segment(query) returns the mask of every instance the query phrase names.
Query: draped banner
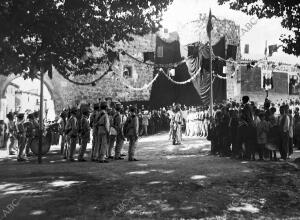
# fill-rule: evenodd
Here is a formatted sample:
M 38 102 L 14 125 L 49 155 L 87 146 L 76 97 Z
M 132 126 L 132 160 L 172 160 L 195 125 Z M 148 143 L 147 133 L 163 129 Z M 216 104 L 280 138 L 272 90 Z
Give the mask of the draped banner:
M 174 102 L 189 105 L 201 105 L 199 104 L 209 105 L 210 97 L 210 84 L 209 61 L 209 49 L 208 45 L 198 43 L 194 45 L 195 49 L 190 51 L 190 56 L 186 63 L 180 64 L 175 70 L 175 76 L 171 76 L 173 80 L 179 82 L 187 80 L 197 73 L 201 68 L 201 73 L 190 83 L 179 85 L 173 83 L 166 77 L 162 74 L 159 75 L 157 79 L 153 84 L 150 99 L 150 106 L 155 107 L 170 105 Z M 167 41 L 157 36 L 156 43 L 157 56 L 156 56 L 155 64 L 166 64 L 181 61 L 180 46 L 179 40 Z M 213 82 L 214 102 L 218 103 L 226 100 L 226 80 L 216 77 Z M 219 42 L 212 47 L 215 55 L 225 59 L 225 37 L 222 37 Z M 214 74 L 225 78 L 227 74 L 223 74 L 223 67 L 227 64 L 222 60 L 215 59 L 213 62 L 213 68 Z M 164 69 L 165 74 L 169 72 L 169 69 Z
M 208 47 L 200 43 L 198 51 L 200 51 L 196 57 L 194 53 L 187 62 L 188 66 L 190 75 L 194 75 L 198 70 L 201 67 L 201 74 L 192 82 L 197 91 L 204 105 L 209 105 L 210 97 L 210 83 L 209 60 L 209 54 Z M 214 102 L 217 103 L 221 102 L 226 99 L 226 80 L 215 77 L 213 82 L 213 86 Z M 219 42 L 212 46 L 213 51 L 215 55 L 225 59 L 225 37 L 222 37 Z M 226 74 L 223 74 L 223 68 L 226 64 L 225 62 L 217 59 L 213 60 L 213 67 L 214 75 L 218 74 L 218 75 L 222 77 L 226 77 Z
M 173 83 L 166 77 L 162 74 L 159 74 L 158 78 L 153 84 L 151 92 L 150 101 L 150 106 L 155 108 L 163 106 L 170 105 L 173 103 L 179 103 L 187 105 L 197 105 L 201 104 L 201 100 L 195 87 L 192 82 L 182 85 L 178 85 Z M 156 64 L 162 64 L 175 63 L 181 60 L 179 37 L 177 38 L 171 33 L 173 41 L 169 39 L 163 39 L 157 36 L 156 41 L 156 53 L 159 49 L 159 57 L 157 53 L 155 61 Z M 172 76 L 172 79 L 176 81 L 181 82 L 185 81 L 191 78 L 187 65 L 184 63 L 175 68 L 175 76 Z M 169 69 L 164 69 L 164 73 L 169 73 Z

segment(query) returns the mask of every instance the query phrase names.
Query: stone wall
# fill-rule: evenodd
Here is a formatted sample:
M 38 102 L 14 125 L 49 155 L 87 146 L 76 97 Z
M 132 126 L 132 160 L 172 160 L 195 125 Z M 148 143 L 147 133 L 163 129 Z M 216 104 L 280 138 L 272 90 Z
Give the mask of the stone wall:
M 240 66 L 238 74 L 232 79 L 227 79 L 228 88 L 229 88 L 231 92 L 227 91 L 228 97 L 236 100 L 240 100 L 242 96 L 247 95 L 254 101 L 259 103 L 263 103 L 266 97 L 266 93 L 262 86 L 261 69 L 258 67 L 252 68 L 248 70 L 246 66 Z M 284 72 L 273 72 L 273 84 L 274 88 L 269 91 L 269 98 L 273 101 L 284 100 L 290 98 L 295 98 L 300 96 L 290 96 L 288 93 L 288 73 Z M 233 91 L 233 88 L 237 88 L 237 89 Z
M 53 76 L 51 80 L 46 73 L 45 78 L 45 83 L 54 101 L 55 108 L 55 112 L 58 113 L 64 108 L 76 105 L 82 103 L 94 103 L 105 97 L 112 97 L 113 99 L 127 102 L 130 101 L 146 101 L 150 100 L 151 86 L 147 89 L 142 91 L 132 91 L 125 87 L 120 81 L 124 81 L 128 84 L 134 87 L 142 87 L 153 79 L 153 74 L 154 68 L 135 61 L 125 55 L 120 55 L 120 61 L 116 62 L 112 69 L 114 70 L 97 82 L 95 86 L 90 85 L 84 86 L 74 84 L 65 79 L 59 74 L 55 68 L 53 70 Z M 121 48 L 130 54 L 142 61 L 143 61 L 144 52 L 155 52 L 155 45 L 156 35 L 152 34 L 144 36 L 135 36 L 133 41 L 128 43 L 120 42 L 117 44 L 117 48 Z M 4 99 L 5 89 L 10 82 L 16 78 L 22 76 L 13 74 L 7 77 L 0 74 L 0 107 L 1 105 L 1 99 Z M 75 77 L 71 79 L 78 82 L 90 82 L 99 77 L 103 73 L 100 73 L 96 75 Z M 123 71 L 124 67 L 130 67 L 132 70 L 132 75 L 126 79 L 123 76 Z M 106 70 L 103 66 L 103 72 Z
M 100 98 L 111 97 L 114 99 L 122 101 L 146 101 L 150 99 L 151 88 L 141 91 L 133 91 L 125 87 L 120 81 L 124 81 L 128 84 L 134 87 L 141 87 L 149 82 L 153 79 L 153 68 L 133 60 L 126 55 L 120 55 L 120 62 L 115 63 L 113 67 L 113 72 L 108 73 L 104 78 L 97 82 L 95 86 L 87 85 L 89 86 L 83 86 L 74 84 L 66 80 L 54 70 L 53 77 L 54 84 L 55 84 L 64 101 L 64 107 L 82 103 L 96 103 Z M 129 43 L 121 42 L 117 44 L 117 48 L 122 48 L 127 52 L 140 60 L 143 60 L 143 52 L 155 52 L 155 35 L 150 34 L 142 37 L 138 36 L 134 37 L 135 40 Z M 89 82 L 99 77 L 102 73 L 96 76 L 88 76 L 71 78 L 75 81 L 82 82 L 82 81 Z M 132 68 L 132 76 L 126 79 L 123 76 L 123 69 L 128 66 Z

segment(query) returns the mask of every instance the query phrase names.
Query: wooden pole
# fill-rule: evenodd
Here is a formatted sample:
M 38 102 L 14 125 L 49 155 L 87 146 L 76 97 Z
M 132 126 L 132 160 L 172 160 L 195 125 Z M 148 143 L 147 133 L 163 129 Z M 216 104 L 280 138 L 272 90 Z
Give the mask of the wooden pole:
M 213 80 L 212 65 L 212 46 L 211 33 L 209 36 L 209 44 L 210 60 L 210 68 L 209 66 L 210 74 L 210 115 L 213 116 Z
M 43 97 L 44 73 L 43 71 L 40 71 L 40 106 L 39 123 L 39 140 L 38 157 L 38 163 L 42 163 L 42 151 L 43 129 Z

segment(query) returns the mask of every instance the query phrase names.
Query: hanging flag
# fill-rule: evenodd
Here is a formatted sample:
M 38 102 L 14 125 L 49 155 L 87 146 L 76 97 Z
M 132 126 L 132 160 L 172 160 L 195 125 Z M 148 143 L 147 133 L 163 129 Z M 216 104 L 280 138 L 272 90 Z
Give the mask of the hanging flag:
M 237 46 L 235 45 L 230 45 L 230 43 L 227 47 L 227 59 L 232 58 L 234 60 L 236 60 L 237 52 Z
M 263 88 L 267 91 L 271 89 L 273 89 L 273 80 L 272 76 L 269 78 L 268 79 L 265 75 L 263 78 Z
M 272 56 L 273 53 L 278 51 L 278 47 L 276 43 L 275 45 L 270 45 L 269 48 L 269 56 Z
M 212 24 L 212 20 L 211 9 L 209 12 L 209 16 L 207 25 L 206 30 L 207 28 L 207 34 L 210 39 L 211 36 L 211 32 L 213 28 Z
M 268 51 L 267 44 L 267 40 L 265 43 L 265 52 L 264 53 L 266 58 L 267 54 L 267 49 Z
M 245 54 L 249 54 L 249 44 L 245 44 L 244 51 Z

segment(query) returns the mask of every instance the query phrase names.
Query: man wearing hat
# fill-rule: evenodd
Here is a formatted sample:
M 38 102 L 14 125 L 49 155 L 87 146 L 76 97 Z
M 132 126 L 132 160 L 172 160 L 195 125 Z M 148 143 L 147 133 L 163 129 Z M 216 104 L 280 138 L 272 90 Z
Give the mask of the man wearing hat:
M 6 148 L 6 139 L 7 127 L 4 121 L 5 120 L 0 119 L 0 148 Z
M 26 157 L 27 157 L 31 156 L 29 155 L 30 147 L 32 141 L 34 137 L 34 123 L 33 125 L 34 118 L 33 114 L 28 114 L 27 119 L 28 120 L 24 123 L 25 131 L 25 139 L 26 137 L 25 144 L 25 153 Z
M 8 124 L 7 122 L 8 134 L 9 144 L 8 148 L 9 152 L 9 155 L 13 155 L 15 154 L 13 150 L 14 149 L 14 145 L 16 140 L 16 125 L 14 120 L 14 116 L 12 112 L 10 112 L 7 114 Z
M 92 144 L 91 161 L 96 161 L 97 155 L 97 151 L 95 150 L 97 145 L 98 145 L 99 140 L 98 135 L 98 127 L 96 125 L 96 120 L 99 115 L 100 106 L 99 103 L 95 103 L 97 104 L 94 104 L 94 110 L 90 116 L 90 126 L 92 129 L 92 137 L 93 135 Z
M 128 159 L 128 161 L 139 161 L 133 156 L 135 155 L 135 151 L 138 139 L 139 129 L 139 120 L 137 115 L 136 114 L 137 108 L 134 106 L 130 106 L 130 114 L 127 120 L 130 120 L 128 127 L 128 131 L 127 136 L 129 140 Z
M 33 114 L 34 121 L 33 119 L 34 130 L 33 133 L 36 138 L 37 136 L 38 138 L 40 129 L 39 122 L 39 111 L 35 111 Z
M 68 120 L 66 126 L 66 133 L 68 136 L 69 141 L 67 153 L 69 155 L 67 155 L 70 162 L 74 162 L 74 155 L 76 148 L 77 141 L 78 135 L 78 124 L 76 116 L 77 114 L 77 109 L 78 108 L 74 107 L 70 110 L 71 116 Z
M 116 141 L 117 131 L 115 126 L 116 108 L 116 103 L 114 102 L 112 102 L 110 107 L 111 107 L 108 112 L 110 122 L 109 139 L 109 145 L 107 155 L 108 159 L 114 159 L 114 157 L 112 155 L 112 150 L 114 147 Z
M 81 111 L 82 115 L 81 119 L 80 120 L 80 124 L 79 137 L 81 138 L 81 142 L 79 152 L 78 161 L 81 162 L 85 162 L 84 155 L 86 151 L 87 145 L 90 141 L 90 133 L 89 114 L 89 109 L 86 105 L 85 107 L 83 107 Z
M 108 105 L 107 107 L 107 102 L 102 102 L 100 105 L 100 112 L 98 117 L 96 121 L 98 129 L 98 134 L 99 142 L 97 143 L 98 161 L 100 163 L 108 163 L 108 162 L 105 158 L 107 152 L 108 146 L 108 139 L 110 127 L 109 118 L 107 111 Z
M 116 112 L 114 116 L 113 122 L 113 126 L 116 130 L 116 138 L 115 155 L 115 160 L 120 160 L 125 159 L 121 157 L 121 152 L 124 142 L 124 136 L 122 128 L 122 118 L 121 114 L 122 106 L 120 102 L 116 103 L 116 107 L 115 108 Z
M 24 113 L 19 113 L 17 116 L 16 130 L 17 132 L 16 134 L 18 142 L 18 156 L 17 160 L 18 162 L 25 161 L 25 159 L 23 157 L 23 153 L 25 146 L 25 136 L 24 119 Z
M 61 150 L 61 154 L 64 154 L 65 150 L 66 140 L 65 131 L 66 121 L 67 111 L 65 109 L 60 113 L 60 117 L 58 121 L 58 131 L 60 136 L 59 140 L 60 138 L 59 144 L 60 142 Z

